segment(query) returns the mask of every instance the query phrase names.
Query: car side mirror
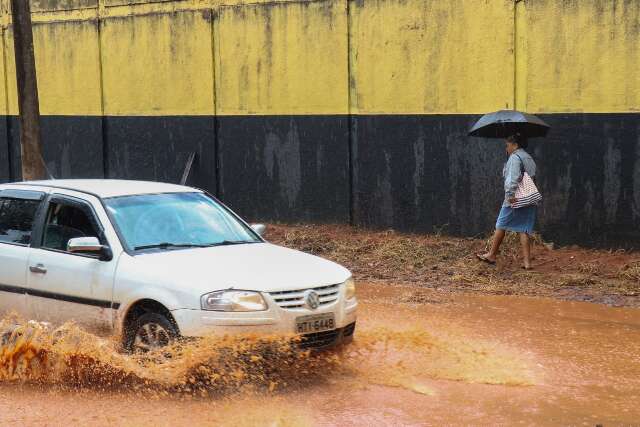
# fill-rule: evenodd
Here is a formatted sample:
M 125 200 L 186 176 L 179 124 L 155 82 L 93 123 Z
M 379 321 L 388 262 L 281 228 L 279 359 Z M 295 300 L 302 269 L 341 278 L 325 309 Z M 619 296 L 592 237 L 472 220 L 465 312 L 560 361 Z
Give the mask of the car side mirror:
M 266 226 L 263 224 L 251 224 L 251 228 L 260 236 L 262 237 L 265 234 L 266 230 Z
M 107 261 L 112 260 L 112 253 L 109 247 L 102 245 L 96 237 L 79 237 L 70 239 L 67 244 L 67 251 L 73 253 L 78 253 L 82 252 L 87 253 L 94 253 L 100 255 L 100 260 Z

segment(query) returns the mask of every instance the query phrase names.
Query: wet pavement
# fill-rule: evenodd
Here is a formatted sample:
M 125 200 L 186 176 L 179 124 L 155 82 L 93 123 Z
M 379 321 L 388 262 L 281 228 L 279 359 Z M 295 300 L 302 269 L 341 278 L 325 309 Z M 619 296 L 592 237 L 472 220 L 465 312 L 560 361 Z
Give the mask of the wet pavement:
M 140 362 L 111 351 L 111 343 L 74 330 L 74 346 L 39 346 L 0 353 L 0 425 L 143 425 L 317 425 L 321 426 L 378 425 L 504 424 L 543 425 L 640 425 L 640 310 L 632 308 L 615 308 L 602 305 L 539 298 L 453 294 L 405 286 L 360 283 L 359 296 L 361 302 L 356 339 L 348 348 L 300 359 L 285 352 L 262 350 L 230 340 L 216 358 L 206 357 L 207 347 L 186 348 L 173 355 L 172 361 L 141 366 Z M 17 354 L 33 363 L 32 370 L 15 368 Z M 55 351 L 65 354 L 56 360 Z

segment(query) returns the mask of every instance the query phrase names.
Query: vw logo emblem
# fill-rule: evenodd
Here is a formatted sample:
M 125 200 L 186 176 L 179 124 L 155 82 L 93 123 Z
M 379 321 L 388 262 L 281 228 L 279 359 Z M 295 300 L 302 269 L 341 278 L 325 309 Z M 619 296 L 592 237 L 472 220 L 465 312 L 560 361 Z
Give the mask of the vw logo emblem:
M 313 290 L 309 290 L 304 293 L 304 300 L 306 304 L 310 309 L 314 310 L 318 308 L 320 304 L 320 298 L 318 294 L 314 291 Z

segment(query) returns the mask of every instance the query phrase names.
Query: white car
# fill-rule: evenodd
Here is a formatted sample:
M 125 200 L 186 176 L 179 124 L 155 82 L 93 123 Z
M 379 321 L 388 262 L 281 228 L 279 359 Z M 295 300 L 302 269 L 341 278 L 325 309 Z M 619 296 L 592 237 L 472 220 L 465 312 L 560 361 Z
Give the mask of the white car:
M 265 226 L 250 226 L 216 199 L 200 190 L 183 186 L 151 182 L 111 180 L 50 180 L 0 185 L 0 313 L 17 312 L 27 318 L 58 324 L 71 320 L 89 330 L 106 334 L 122 333 L 124 348 L 131 351 L 144 351 L 165 345 L 178 336 L 195 337 L 218 333 L 264 332 L 302 335 L 301 346 L 326 347 L 352 340 L 355 328 L 357 304 L 354 282 L 348 270 L 328 260 L 268 243 L 261 236 Z

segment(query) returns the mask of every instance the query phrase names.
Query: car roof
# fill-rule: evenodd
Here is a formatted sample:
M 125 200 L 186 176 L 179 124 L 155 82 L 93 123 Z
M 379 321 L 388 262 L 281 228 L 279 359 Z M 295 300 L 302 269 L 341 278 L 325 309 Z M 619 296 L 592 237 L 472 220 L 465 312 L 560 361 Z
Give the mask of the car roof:
M 57 188 L 71 190 L 95 195 L 102 198 L 148 194 L 186 192 L 199 192 L 201 191 L 190 187 L 165 183 L 146 181 L 123 180 L 107 179 L 61 179 L 57 180 L 29 181 L 5 184 L 11 188 L 44 187 Z

